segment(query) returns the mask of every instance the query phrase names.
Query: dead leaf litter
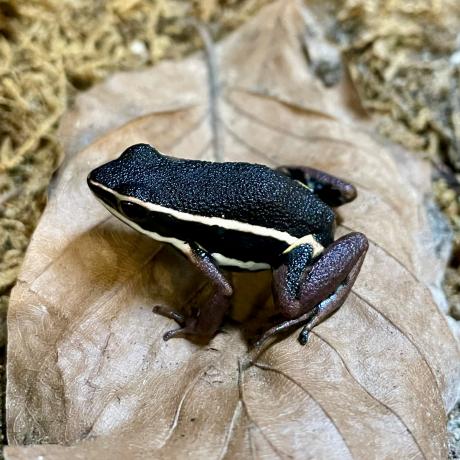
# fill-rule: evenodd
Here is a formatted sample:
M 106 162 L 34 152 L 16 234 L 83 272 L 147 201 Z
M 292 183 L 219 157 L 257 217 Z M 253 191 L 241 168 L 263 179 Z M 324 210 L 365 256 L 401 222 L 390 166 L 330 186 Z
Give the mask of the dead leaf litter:
M 88 87 L 116 70 L 137 68 L 154 63 L 166 56 L 182 56 L 202 45 L 200 38 L 184 19 L 193 12 L 199 20 L 208 21 L 216 38 L 245 21 L 266 1 L 220 1 L 188 2 L 158 0 L 154 3 L 139 1 L 122 2 L 114 0 L 103 3 L 84 0 L 23 3 L 7 0 L 0 4 L 0 36 L 2 114 L 0 156 L 0 225 L 0 306 L 4 317 L 11 287 L 14 283 L 31 235 L 45 204 L 46 187 L 54 170 L 62 160 L 62 149 L 57 141 L 56 132 L 59 119 L 74 98 L 75 90 Z M 422 150 L 434 161 L 447 161 L 454 169 L 458 163 L 458 143 L 458 39 L 452 31 L 458 30 L 458 3 L 448 0 L 432 2 L 354 1 L 322 3 L 322 19 L 331 26 L 325 38 L 340 42 L 346 51 L 351 74 L 365 109 L 381 114 L 381 132 L 411 149 Z M 460 270 L 460 238 L 458 177 L 454 174 L 435 182 L 435 193 L 454 230 L 454 254 L 446 278 L 446 289 L 449 296 L 451 314 L 459 320 Z M 325 82 L 336 82 L 341 69 L 326 40 L 320 40 L 321 47 L 310 48 L 310 60 L 317 65 L 317 74 Z M 316 60 L 314 50 L 325 47 L 328 58 L 324 62 Z M 4 326 L 0 339 L 5 344 Z
M 306 444 L 314 458 L 446 458 L 445 410 L 454 404 L 459 371 L 458 346 L 431 294 L 433 278 L 443 264 L 430 241 L 434 240 L 422 192 L 429 189 L 428 166 L 396 149 L 380 145 L 351 113 L 339 88 L 326 90 L 307 67 L 299 38 L 304 22 L 295 2 L 279 2 L 262 11 L 255 22 L 247 24 L 218 47 L 221 73 L 220 114 L 223 158 L 272 164 L 305 162 L 349 179 L 359 187 L 359 199 L 341 210 L 342 223 L 339 232 L 364 231 L 372 242 L 363 270 L 345 307 L 316 330 L 310 345 L 295 354 L 295 334 L 269 348 L 250 368 L 239 368 L 237 358 L 246 356 L 247 338 L 244 327 L 230 325 L 205 348 L 184 340 L 164 343 L 160 335 L 171 326 L 170 320 L 153 315 L 149 306 L 158 301 L 173 306 L 187 304 L 199 285 L 195 274 L 176 253 L 123 226 L 97 207 L 83 180 L 90 168 L 117 155 L 129 143 L 143 141 L 155 144 L 162 150 L 195 158 L 213 159 L 216 147 L 209 109 L 209 81 L 203 56 L 163 64 L 135 74 L 119 74 L 81 97 L 69 120 L 90 109 L 89 101 L 96 101 L 104 114 L 115 99 L 121 114 L 91 128 L 103 136 L 74 158 L 62 172 L 30 246 L 10 307 L 8 418 L 11 440 L 21 444 L 45 440 L 74 446 L 7 447 L 7 455 L 44 455 L 48 458 L 106 455 L 122 452 L 128 457 L 154 451 L 166 458 L 187 451 L 199 458 L 210 455 L 247 458 L 256 449 L 258 455 L 304 457 Z M 171 95 L 176 89 L 170 75 L 184 74 L 183 88 L 171 111 Z M 123 117 L 127 117 L 134 104 L 142 116 L 113 131 Z M 141 90 L 125 96 L 128 80 Z M 83 123 L 73 135 L 93 132 Z M 261 279 L 261 293 L 268 290 Z

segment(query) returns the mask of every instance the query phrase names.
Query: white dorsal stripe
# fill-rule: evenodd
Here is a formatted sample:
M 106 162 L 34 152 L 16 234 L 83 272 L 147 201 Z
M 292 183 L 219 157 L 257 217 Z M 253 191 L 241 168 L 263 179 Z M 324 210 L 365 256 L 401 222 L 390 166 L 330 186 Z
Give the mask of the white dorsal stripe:
M 97 182 L 91 181 L 92 184 L 106 191 L 115 196 L 118 200 L 129 201 L 140 205 L 152 211 L 168 214 L 180 220 L 191 222 L 195 222 L 210 226 L 218 226 L 230 230 L 234 230 L 255 235 L 269 237 L 285 242 L 289 247 L 282 252 L 287 253 L 296 247 L 303 244 L 309 244 L 312 248 L 314 258 L 323 252 L 324 248 L 311 233 L 300 238 L 295 237 L 286 232 L 284 232 L 274 229 L 223 218 L 200 216 L 187 213 L 140 200 L 136 198 L 123 195 Z M 146 230 L 134 222 L 130 220 L 98 198 L 103 205 L 118 218 L 132 227 L 156 240 L 170 243 L 186 254 L 190 251 L 183 246 L 189 247 L 187 243 L 175 238 L 162 236 L 154 232 Z M 222 261 L 221 265 L 231 265 L 246 268 L 242 265 L 265 265 L 257 262 L 245 262 L 235 259 L 231 259 L 216 253 L 216 260 L 220 257 Z M 253 268 L 253 270 L 263 269 L 269 266 L 260 268 Z M 228 260 L 228 264 L 223 260 Z M 236 263 L 230 263 L 232 261 Z
M 165 237 L 154 232 L 149 231 L 144 229 L 134 222 L 128 219 L 120 213 L 108 205 L 101 199 L 97 198 L 100 203 L 111 213 L 119 219 L 131 227 L 140 232 L 148 236 L 157 241 L 169 243 L 178 249 L 186 255 L 190 255 L 191 251 L 189 244 L 181 240 L 174 238 L 169 237 Z
M 298 238 L 289 234 L 289 233 L 261 226 L 241 222 L 234 220 L 216 217 L 208 217 L 191 214 L 148 202 L 143 201 L 139 199 L 123 195 L 97 182 L 91 181 L 92 184 L 108 192 L 114 196 L 119 200 L 128 201 L 138 204 L 152 211 L 171 215 L 182 221 L 201 223 L 210 226 L 218 226 L 230 230 L 234 230 L 246 233 L 269 237 L 284 242 L 289 245 L 295 244 L 298 240 Z
M 171 244 L 182 252 L 187 256 L 191 254 L 191 249 L 188 243 L 175 238 L 165 237 L 154 232 L 148 231 L 126 218 L 120 213 L 109 206 L 99 198 L 97 198 L 104 206 L 110 212 L 119 219 L 133 228 L 157 241 L 164 242 Z M 268 269 L 270 268 L 270 264 L 251 261 L 241 261 L 237 259 L 230 258 L 218 253 L 212 253 L 212 256 L 220 266 L 226 266 L 237 267 L 244 270 L 253 271 Z
M 283 255 L 289 252 L 296 247 L 297 247 L 303 244 L 309 244 L 312 248 L 313 252 L 312 256 L 315 257 L 322 253 L 324 249 L 324 247 L 315 239 L 313 235 L 309 234 L 310 235 L 305 235 L 304 237 L 297 239 L 297 241 L 289 246 L 286 250 L 283 251 Z
M 269 269 L 271 268 L 268 263 L 249 261 L 241 261 L 237 259 L 227 257 L 221 254 L 217 253 L 212 253 L 212 256 L 220 266 L 224 266 L 237 267 L 243 269 L 243 270 L 254 271 Z

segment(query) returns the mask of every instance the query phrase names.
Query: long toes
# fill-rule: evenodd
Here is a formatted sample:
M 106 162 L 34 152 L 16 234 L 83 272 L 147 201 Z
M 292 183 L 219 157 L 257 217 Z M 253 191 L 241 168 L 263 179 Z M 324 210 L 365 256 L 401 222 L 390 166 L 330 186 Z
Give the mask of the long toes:
M 168 318 L 175 320 L 178 324 L 182 326 L 184 325 L 186 321 L 186 317 L 182 314 L 174 310 L 169 309 L 166 307 L 159 305 L 157 305 L 153 307 L 152 311 L 155 313 Z
M 173 338 L 182 337 L 185 335 L 184 327 L 183 329 L 182 327 L 177 329 L 171 330 L 166 332 L 163 336 L 164 341 L 167 341 Z
M 265 334 L 259 338 L 254 344 L 254 348 L 260 348 L 263 344 L 269 337 L 270 335 Z
M 163 336 L 164 341 L 167 341 L 173 338 L 193 338 L 199 340 L 204 339 L 209 340 L 213 337 L 208 336 L 207 334 L 203 334 L 198 331 L 192 326 L 191 327 L 189 323 L 187 326 L 172 330 L 166 332 Z
M 309 337 L 309 333 L 310 331 L 308 327 L 306 326 L 305 326 L 300 333 L 298 337 L 298 340 L 301 345 L 306 345 L 308 341 Z
M 269 338 L 275 335 L 280 332 L 280 325 L 278 324 L 264 332 L 254 344 L 253 346 L 256 348 L 260 348 Z M 281 329 L 282 330 L 285 328 Z
M 267 331 L 254 343 L 254 347 L 256 348 L 260 348 L 269 338 L 287 329 L 287 327 L 281 327 L 278 325 L 276 326 L 271 328 Z

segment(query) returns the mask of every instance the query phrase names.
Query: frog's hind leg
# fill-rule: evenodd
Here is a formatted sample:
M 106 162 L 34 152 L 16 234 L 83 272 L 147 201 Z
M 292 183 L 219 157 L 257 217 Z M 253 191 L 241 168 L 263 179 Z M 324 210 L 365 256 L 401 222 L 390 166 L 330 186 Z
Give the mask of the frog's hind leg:
M 305 325 L 299 336 L 299 341 L 302 345 L 306 344 L 310 330 L 319 324 L 340 308 L 346 299 L 358 275 L 368 248 L 367 238 L 362 233 L 351 233 L 333 242 L 311 267 L 299 275 L 300 268 L 296 268 L 296 263 L 300 266 L 303 262 L 299 258 L 299 254 L 292 256 L 274 272 L 274 282 L 273 286 L 275 302 L 280 308 L 287 320 L 266 332 L 255 345 L 259 346 L 272 335 L 299 325 Z M 300 255 L 309 253 L 307 248 L 299 248 Z
M 163 337 L 165 341 L 173 338 L 189 336 L 200 336 L 208 338 L 212 338 L 223 322 L 224 317 L 230 306 L 230 301 L 233 291 L 232 287 L 223 274 L 210 254 L 198 245 L 192 242 L 189 246 L 189 252 L 186 254 L 188 258 L 200 272 L 208 278 L 214 286 L 215 290 L 211 297 L 203 307 L 202 305 L 196 315 L 186 317 L 180 313 L 165 308 L 161 306 L 154 307 L 155 312 L 167 317 L 175 320 L 181 327 L 177 329 L 166 332 Z
M 313 168 L 300 166 L 279 166 L 276 170 L 300 182 L 306 186 L 324 202 L 332 207 L 337 207 L 352 201 L 356 198 L 357 194 L 355 187 L 351 184 L 339 178 L 322 171 Z

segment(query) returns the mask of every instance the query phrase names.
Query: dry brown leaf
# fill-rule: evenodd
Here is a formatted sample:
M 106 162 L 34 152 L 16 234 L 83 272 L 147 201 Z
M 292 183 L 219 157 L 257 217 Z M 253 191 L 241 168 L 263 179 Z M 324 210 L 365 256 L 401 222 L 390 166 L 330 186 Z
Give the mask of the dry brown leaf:
M 203 280 L 180 255 L 119 223 L 97 204 L 87 188 L 85 178 L 90 169 L 114 157 L 131 143 L 150 142 L 164 151 L 191 158 L 212 158 L 215 138 L 209 114 L 208 84 L 205 61 L 199 55 L 178 63 L 166 63 L 148 71 L 117 75 L 88 95 L 73 117 L 76 136 L 66 142 L 70 152 L 96 135 L 139 114 L 143 116 L 106 135 L 75 157 L 61 174 L 41 222 L 33 238 L 18 283 L 12 294 L 9 315 L 7 418 L 10 447 L 5 450 L 6 459 L 57 458 L 284 458 L 347 459 L 416 458 L 437 459 L 446 458 L 445 414 L 456 399 L 460 368 L 458 346 L 430 291 L 440 266 L 428 221 L 425 199 L 429 171 L 424 165 L 375 141 L 347 108 L 348 94 L 324 89 L 307 68 L 301 46 L 303 23 L 300 7 L 296 1 L 279 1 L 263 10 L 257 18 L 217 47 L 221 88 L 218 104 L 222 151 L 225 160 L 261 162 L 272 166 L 284 163 L 313 165 L 350 180 L 358 186 L 359 199 L 340 210 L 343 223 L 337 234 L 354 230 L 366 233 L 372 244 L 352 294 L 339 312 L 315 329 L 308 346 L 300 347 L 295 333 L 267 348 L 248 369 L 245 328 L 229 324 L 205 347 L 180 339 L 164 342 L 161 335 L 173 326 L 171 321 L 152 313 L 151 306 L 160 303 L 179 308 L 195 296 L 203 298 Z M 269 281 L 264 273 L 239 276 L 237 302 L 243 305 L 268 303 Z M 35 443 L 64 444 L 22 447 L 14 445 Z

